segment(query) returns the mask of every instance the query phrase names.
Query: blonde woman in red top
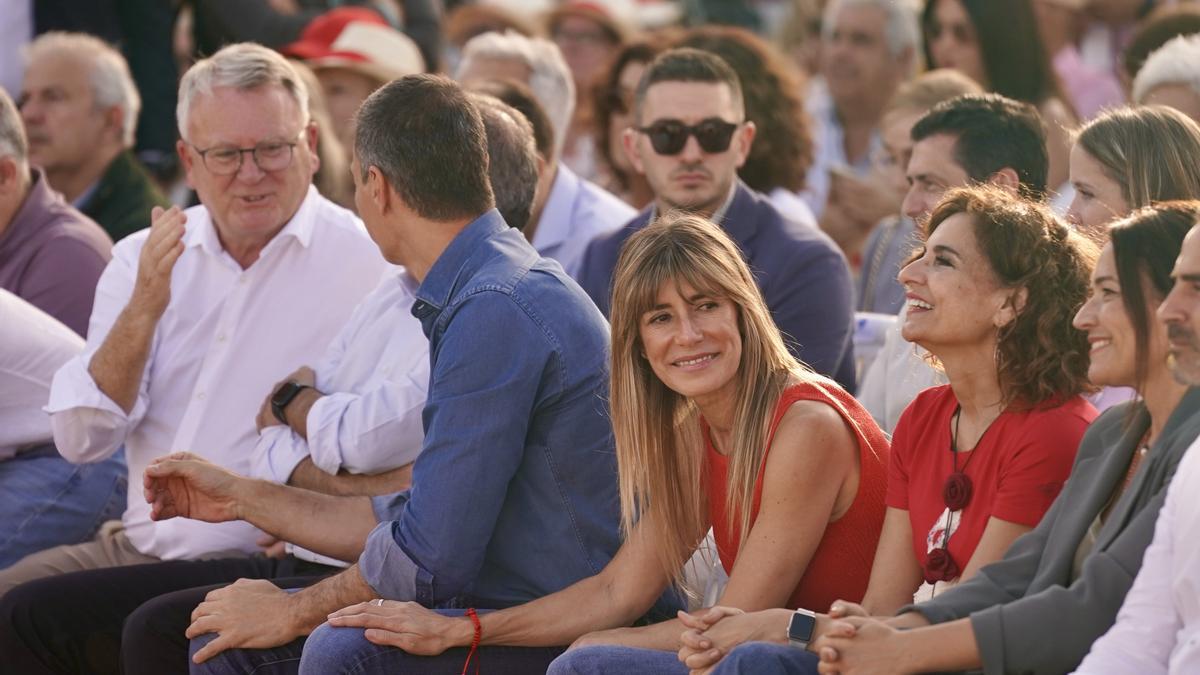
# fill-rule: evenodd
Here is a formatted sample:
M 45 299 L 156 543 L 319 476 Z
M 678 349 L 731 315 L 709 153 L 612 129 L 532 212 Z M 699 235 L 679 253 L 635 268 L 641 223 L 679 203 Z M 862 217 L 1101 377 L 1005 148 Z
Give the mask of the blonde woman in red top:
M 883 519 L 889 442 L 867 412 L 834 382 L 814 373 L 791 356 L 735 243 L 719 227 L 698 216 L 671 213 L 631 237 L 622 250 L 614 278 L 611 400 L 625 541 L 615 558 L 595 576 L 529 604 L 479 615 L 481 645 L 578 646 L 559 658 L 548 672 L 688 672 L 676 656 L 683 627 L 678 619 L 630 628 L 671 584 L 682 585 L 684 565 L 712 525 L 729 579 L 720 603 L 750 611 L 783 606 L 827 606 L 834 598 L 862 598 Z M 352 617 L 387 610 L 394 644 L 417 654 L 435 654 L 454 646 L 470 645 L 476 634 L 470 619 L 445 617 L 411 604 L 342 609 L 333 625 L 364 625 Z

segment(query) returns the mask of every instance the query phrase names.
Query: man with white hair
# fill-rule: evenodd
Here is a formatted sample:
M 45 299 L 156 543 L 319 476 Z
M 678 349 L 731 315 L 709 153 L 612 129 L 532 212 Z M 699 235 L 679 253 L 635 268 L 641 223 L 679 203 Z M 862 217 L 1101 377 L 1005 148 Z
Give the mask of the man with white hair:
M 1176 37 L 1151 54 L 1135 77 L 1132 90 L 1134 102 L 1140 105 L 1164 105 L 1176 109 L 1200 123 L 1200 35 Z
M 477 36 L 465 44 L 456 78 L 466 86 L 482 81 L 513 80 L 528 86 L 549 117 L 554 129 L 553 155 L 545 158 L 546 167 L 541 171 L 532 214 L 523 232 L 537 251 L 543 256 L 556 259 L 570 276 L 577 279 L 586 247 L 596 236 L 618 229 L 637 213 L 621 200 L 598 186 L 578 176 L 560 161 L 563 144 L 575 107 L 575 90 L 570 70 L 557 46 L 548 40 L 525 37 L 519 34 L 490 32 Z
M 149 225 L 153 206 L 170 206 L 132 153 L 141 101 L 125 59 L 117 50 L 95 37 L 79 33 L 52 32 L 41 35 L 29 45 L 27 66 L 19 103 L 29 139 L 30 161 L 44 170 L 49 184 L 64 195 L 67 201 L 99 223 L 115 242 Z
M 150 227 L 121 241 L 100 282 L 86 348 L 55 374 L 47 406 L 58 451 L 71 462 L 96 462 L 124 446 L 132 480 L 122 521 L 106 523 L 96 541 L 34 553 L 1 573 L 0 651 L 16 672 L 39 672 L 50 659 L 63 670 L 94 673 L 115 670 L 116 648 L 127 615 L 148 599 L 176 590 L 252 577 L 303 575 L 335 569 L 289 557 L 279 560 L 256 556 L 258 531 L 246 523 L 154 522 L 142 496 L 140 476 L 153 458 L 187 449 L 233 471 L 249 473 L 257 440 L 256 414 L 267 394 L 299 364 L 315 362 L 359 303 L 379 282 L 388 266 L 356 217 L 322 197 L 315 188 L 317 130 L 309 118 L 307 92 L 292 66 L 277 53 L 257 45 L 239 43 L 195 64 L 181 80 L 177 115 L 181 137 L 176 150 L 202 205 L 184 211 L 155 209 Z M 276 418 L 296 415 L 289 405 L 307 389 L 291 386 L 285 398 L 278 390 L 269 403 Z
M 889 213 L 872 212 L 871 204 L 892 205 L 885 199 L 876 199 L 877 187 L 865 179 L 871 168 L 871 157 L 882 150 L 879 127 L 884 108 L 899 85 L 916 73 L 921 36 L 916 7 L 907 0 L 832 0 L 827 6 L 823 18 L 821 44 L 821 70 L 823 87 L 809 97 L 809 113 L 814 121 L 815 157 L 807 176 L 806 195 L 823 228 L 851 253 L 855 242 L 862 243 L 878 220 Z

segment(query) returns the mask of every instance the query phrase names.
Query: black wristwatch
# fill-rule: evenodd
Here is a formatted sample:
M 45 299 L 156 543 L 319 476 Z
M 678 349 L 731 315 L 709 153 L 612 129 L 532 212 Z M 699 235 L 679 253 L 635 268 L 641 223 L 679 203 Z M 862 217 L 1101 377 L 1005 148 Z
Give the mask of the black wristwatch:
M 285 415 L 285 410 L 287 406 L 303 389 L 308 388 L 308 385 L 303 385 L 292 381 L 288 381 L 281 385 L 273 394 L 270 403 L 272 412 L 276 419 L 285 425 L 288 425 Z
M 803 609 L 797 609 L 790 618 L 788 628 L 788 636 L 789 644 L 800 649 L 806 649 L 813 638 L 816 624 L 816 613 Z

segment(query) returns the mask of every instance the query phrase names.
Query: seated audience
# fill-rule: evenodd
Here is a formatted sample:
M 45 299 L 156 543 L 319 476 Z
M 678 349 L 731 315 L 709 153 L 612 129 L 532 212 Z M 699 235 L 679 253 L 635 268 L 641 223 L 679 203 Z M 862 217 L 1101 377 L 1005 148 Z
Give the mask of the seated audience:
M 981 88 L 972 80 L 954 70 L 940 69 L 923 74 L 901 85 L 884 110 L 880 126 L 883 152 L 879 155 L 877 169 L 895 191 L 898 206 L 909 188 L 906 178 L 906 169 L 913 145 L 911 131 L 914 125 L 936 105 L 961 95 L 982 93 Z M 857 311 L 898 314 L 904 305 L 904 291 L 896 276 L 913 250 L 919 245 L 916 220 L 906 215 L 901 214 L 884 219 L 875 226 L 864 246 L 861 270 L 857 283 Z
M 536 602 L 479 616 L 484 644 L 506 645 L 574 644 L 593 646 L 559 657 L 549 672 L 595 667 L 623 673 L 685 670 L 674 657 L 681 626 L 677 620 L 628 628 L 669 584 L 681 582 L 684 564 L 712 525 L 722 565 L 731 576 L 721 601 L 744 609 L 810 603 L 822 606 L 842 591 L 858 597 L 865 590 L 870 558 L 882 523 L 887 440 L 851 396 L 796 361 L 786 349 L 736 244 L 714 224 L 693 215 L 678 213 L 665 216 L 629 238 L 616 269 L 613 317 L 612 398 L 625 543 L 602 573 Z M 475 631 L 470 620 L 439 617 L 413 606 L 385 604 L 382 610 L 366 605 L 341 610 L 315 635 L 301 672 L 344 672 L 330 656 L 347 628 L 384 628 L 398 635 L 385 644 L 419 650 L 469 644 Z M 417 632 L 410 642 L 398 634 Z
M 808 106 L 814 126 L 815 155 L 805 182 L 809 203 L 824 229 L 840 242 L 844 232 L 861 238 L 887 213 L 875 214 L 869 222 L 853 222 L 832 193 L 835 175 L 850 173 L 861 179 L 871 170 L 871 155 L 880 150 L 880 118 L 896 87 L 916 73 L 920 58 L 920 28 L 915 4 L 890 0 L 834 0 L 825 6 L 821 26 L 821 88 L 809 93 Z
M 152 207 L 170 205 L 132 153 L 141 101 L 128 66 L 120 52 L 94 37 L 80 33 L 54 33 L 42 34 L 29 45 L 27 66 L 20 98 L 21 113 L 29 139 L 29 161 L 43 169 L 51 187 L 64 195 L 65 200 L 101 225 L 115 242 L 150 225 Z
M 641 210 L 654 199 L 653 191 L 643 175 L 634 169 L 623 145 L 624 130 L 634 125 L 633 112 L 637 86 L 648 65 L 663 48 L 662 37 L 648 36 L 625 43 L 617 52 L 607 70 L 598 81 L 593 96 L 593 123 L 598 183 L 636 209 Z
M 121 241 L 100 283 L 86 349 L 56 373 L 48 405 L 58 452 L 74 463 L 100 461 L 124 446 L 133 480 L 121 524 L 103 528 L 96 541 L 34 553 L 0 573 L 0 650 L 19 672 L 36 672 L 50 653 L 60 669 L 96 671 L 114 670 L 122 626 L 129 613 L 147 600 L 166 592 L 245 577 L 296 573 L 290 562 L 247 556 L 259 550 L 256 529 L 244 523 L 154 522 L 137 483 L 152 458 L 185 447 L 239 472 L 250 470 L 256 440 L 255 415 L 266 391 L 299 364 L 314 362 L 344 324 L 355 305 L 378 283 L 387 265 L 354 216 L 324 199 L 311 187 L 317 136 L 307 117 L 306 93 L 286 59 L 258 45 L 234 45 L 193 66 L 180 84 L 179 154 L 202 203 L 188 210 L 156 210 L 150 228 Z M 195 561 L 219 557 L 215 566 Z
M 1174 38 L 1152 54 L 1134 79 L 1132 97 L 1134 102 L 1140 105 L 1162 105 L 1172 107 L 1196 121 L 1200 121 L 1200 43 L 1200 34 Z
M 677 208 L 700 215 L 720 225 L 735 241 L 753 269 L 767 305 L 791 353 L 818 373 L 831 377 L 848 390 L 854 388 L 854 362 L 852 350 L 852 285 L 844 259 L 828 237 L 815 228 L 785 218 L 764 196 L 748 188 L 735 173 L 745 162 L 756 134 L 756 125 L 746 120 L 740 81 L 736 73 L 716 55 L 688 47 L 663 52 L 648 68 L 637 88 L 635 126 L 625 132 L 625 146 L 636 170 L 645 175 L 656 194 L 655 203 L 621 229 L 596 240 L 588 249 L 579 280 L 582 286 L 605 314 L 609 312 L 613 275 L 620 248 L 627 239 L 660 214 Z
M 931 0 L 926 3 L 922 19 L 925 32 L 926 59 L 931 68 L 955 68 L 978 82 L 985 90 L 1035 106 L 1046 123 L 1048 162 L 1047 184 L 1052 201 L 1069 188 L 1067 162 L 1070 146 L 1069 131 L 1077 125 L 1077 118 L 1062 94 L 1061 88 L 1041 40 L 1031 0 L 1010 0 L 1000 3 L 983 0 Z M 1069 194 L 1063 197 L 1064 204 L 1070 201 Z
M 554 155 L 554 129 L 544 110 L 527 86 L 513 80 L 503 79 L 492 81 L 472 83 L 468 90 L 481 96 L 474 99 L 478 106 L 481 100 L 495 99 L 518 112 L 531 131 L 534 144 L 533 174 L 528 174 L 525 169 L 500 168 L 489 165 L 489 174 L 497 200 L 497 208 L 511 226 L 523 231 L 528 227 L 541 190 L 545 185 L 542 180 L 547 172 L 552 170 L 552 162 L 548 159 Z M 493 129 L 507 129 L 509 125 L 490 124 L 489 120 L 495 121 L 496 116 L 484 115 L 484 122 L 489 134 L 489 155 L 494 154 L 492 145 L 499 137 L 492 137 Z M 516 209 L 506 207 L 507 203 L 528 190 L 530 201 L 522 205 L 519 214 Z M 480 112 L 486 112 L 483 105 Z
M 608 339 L 603 317 L 555 263 L 543 259 L 493 211 L 483 124 L 466 94 L 447 79 L 421 75 L 403 78 L 383 87 L 364 103 L 357 121 L 355 181 L 360 212 L 388 261 L 406 266 L 406 281 L 417 298 L 413 311 L 430 341 L 430 375 L 423 446 L 412 468 L 412 489 L 383 497 L 335 497 L 244 478 L 185 456 L 164 458 L 145 472 L 156 520 L 180 515 L 218 522 L 242 517 L 277 537 L 334 558 L 359 560 L 345 572 L 290 594 L 266 581 L 244 581 L 212 592 L 196 609 L 188 633 L 200 672 L 249 672 L 265 661 L 295 671 L 307 636 L 333 611 L 374 598 L 414 602 L 462 616 L 464 607 L 494 609 L 528 602 L 598 573 L 618 546 L 617 483 L 606 412 Z M 524 673 L 544 669 L 559 650 L 533 649 L 483 654 L 490 665 Z M 463 649 L 437 660 L 418 659 L 410 665 L 415 672 L 460 672 L 463 654 Z M 369 645 L 358 635 L 334 635 L 348 651 Z
M 1194 490 L 1199 488 L 1197 471 L 1200 457 L 1194 442 L 1172 479 L 1156 524 L 1153 538 L 1145 553 L 1140 570 L 1122 605 L 1114 626 L 1094 644 L 1075 673 L 1186 673 L 1197 666 L 1195 601 L 1196 545 Z M 1169 365 L 1178 382 L 1194 386 L 1200 383 L 1200 304 L 1195 285 L 1200 276 L 1200 236 L 1194 226 L 1186 238 L 1173 271 L 1174 285 L 1158 308 L 1158 317 L 1165 324 L 1169 340 Z
M 561 161 L 564 144 L 572 119 L 575 97 L 571 73 L 559 50 L 551 41 L 510 33 L 489 33 L 476 37 L 465 46 L 455 78 L 471 88 L 484 80 L 511 79 L 528 86 L 549 117 L 554 129 L 554 149 L 541 173 L 538 195 L 529 224 L 522 231 L 541 255 L 558 261 L 570 276 L 578 279 L 585 250 L 592 239 L 613 231 L 634 216 L 634 210 L 616 197 L 576 174 Z
M 1200 125 L 1177 110 L 1161 106 L 1116 108 L 1103 113 L 1077 131 L 1070 158 L 1070 173 L 1076 196 L 1068 212 L 1068 219 L 1084 232 L 1102 240 L 1107 237 L 1106 226 L 1112 221 L 1126 216 L 1134 209 L 1162 201 L 1200 198 Z
M 737 73 L 742 84 L 746 119 L 755 124 L 757 137 L 770 141 L 753 144 L 738 174 L 748 187 L 767 196 L 776 209 L 786 217 L 806 225 L 816 226 L 815 215 L 800 195 L 805 186 L 805 176 L 812 163 L 813 151 L 808 119 L 801 96 L 800 78 L 793 66 L 766 41 L 743 28 L 711 26 L 690 30 L 677 46 L 696 48 L 716 54 Z M 863 195 L 867 202 L 873 193 Z
M 0 388 L 0 571 L 30 553 L 64 544 L 74 544 L 90 539 L 103 522 L 120 516 L 126 493 L 126 474 L 123 458 L 118 456 L 96 464 L 72 465 L 60 456 L 54 446 L 49 416 L 41 410 L 48 397 L 51 379 L 60 366 L 83 349 L 84 340 L 56 319 L 6 290 L 0 289 Z
M 313 177 L 313 184 L 321 195 L 343 208 L 354 210 L 352 179 L 349 174 L 350 153 L 333 132 L 334 127 L 323 91 L 319 81 L 314 72 L 301 61 L 290 59 L 291 65 L 304 84 L 309 96 L 309 109 L 311 120 L 317 131 L 318 139 L 316 153 L 319 165 Z
M 625 37 L 625 30 L 606 4 L 583 0 L 568 0 L 559 4 L 547 15 L 545 23 L 546 34 L 557 45 L 570 69 L 576 95 L 574 113 L 562 144 L 563 162 L 582 178 L 593 181 L 596 177 L 596 163 L 593 144 L 594 124 L 592 97 L 594 87 L 605 67 L 621 47 Z
M 1047 159 L 1041 119 L 1032 107 L 997 95 L 964 95 L 936 105 L 912 127 L 910 134 L 913 143 L 906 170 L 908 189 L 902 207 L 905 215 L 917 222 L 923 222 L 948 189 L 986 183 L 1002 187 L 1013 193 L 1036 197 L 1044 194 Z M 944 382 L 944 378 L 924 360 L 918 348 L 903 339 L 900 330 L 907 309 L 903 309 L 895 325 L 888 329 L 884 345 L 866 371 L 858 395 L 860 400 L 886 432 L 894 429 L 901 413 L 921 390 Z
M 898 86 L 915 74 L 920 60 L 920 31 L 915 3 L 902 0 L 833 0 L 826 5 L 822 25 L 821 71 L 823 88 L 811 92 L 806 103 L 814 123 L 815 156 L 806 180 L 807 197 L 824 230 L 830 234 L 856 265 L 861 245 L 876 222 L 894 211 L 894 204 L 880 198 L 888 192 L 866 179 L 871 171 L 871 156 L 881 150 L 879 128 L 882 112 Z M 879 192 L 870 202 L 878 206 L 868 211 L 846 203 L 851 200 L 861 200 L 872 190 Z M 845 183 L 845 189 L 838 190 L 838 183 Z
M 1091 645 L 1112 624 L 1148 547 L 1172 474 L 1200 431 L 1200 392 L 1175 381 L 1167 364 L 1168 335 L 1154 313 L 1171 287 L 1170 262 L 1179 252 L 1184 235 L 1200 215 L 1200 204 L 1192 202 L 1145 209 L 1115 227 L 1093 274 L 1092 296 L 1076 315 L 1075 324 L 1087 333 L 1092 347 L 1088 375 L 1095 385 L 1136 387 L 1140 397 L 1109 409 L 1094 422 L 1081 441 L 1070 479 L 1037 528 L 1015 541 L 1002 559 L 934 599 L 904 608 L 894 619 L 872 618 L 854 603 L 838 602 L 831 609 L 834 620 L 819 615 L 811 652 L 759 642 L 733 648 L 750 639 L 786 644 L 786 611 L 728 616 L 736 612 L 719 610 L 697 617 L 696 625 L 709 631 L 684 634 L 681 655 L 692 668 L 705 668 L 725 654 L 715 673 L 812 673 L 820 652 L 822 671 L 907 673 L 980 669 L 990 672 L 1066 672 L 1077 666 Z M 1172 340 L 1172 348 L 1194 360 L 1194 347 Z
M 305 27 L 298 40 L 279 48 L 285 56 L 302 60 L 317 76 L 333 122 L 333 133 L 348 153 L 354 141 L 353 120 L 359 105 L 374 91 L 384 84 L 399 77 L 425 71 L 425 63 L 417 46 L 409 37 L 391 27 L 377 12 L 364 7 L 338 7 L 314 19 Z
M 1138 22 L 1120 54 L 1118 74 L 1126 94 L 1132 95 L 1133 83 L 1149 56 L 1176 37 L 1192 35 L 1200 32 L 1200 8 L 1193 2 L 1177 3 L 1160 3 Z
M 50 187 L 42 170 L 30 165 L 29 148 L 17 109 L 7 94 L 0 89 L 0 288 L 11 292 L 44 311 L 82 336 L 86 337 L 98 281 L 111 256 L 112 241 L 96 223 L 66 203 L 61 195 Z
M 422 416 L 429 377 L 429 347 L 419 321 L 411 314 L 415 299 L 403 269 L 387 275 L 382 282 L 359 306 L 314 368 L 301 367 L 273 390 L 262 405 L 257 422 L 262 432 L 255 450 L 254 476 L 330 495 L 383 495 L 409 487 L 412 464 L 423 444 Z M 210 588 L 195 588 L 164 594 L 143 604 L 127 618 L 122 633 L 122 668 L 127 675 L 169 672 L 187 660 L 188 644 L 186 633 L 191 614 Z M 474 96 L 488 139 L 489 169 L 496 198 L 515 220 L 528 216 L 535 182 L 528 177 L 536 172 L 532 134 L 518 113 L 491 97 Z M 330 557 L 287 543 L 284 549 L 299 560 L 343 568 L 354 556 Z M 316 568 L 308 578 L 274 579 L 277 584 L 306 586 L 332 570 Z

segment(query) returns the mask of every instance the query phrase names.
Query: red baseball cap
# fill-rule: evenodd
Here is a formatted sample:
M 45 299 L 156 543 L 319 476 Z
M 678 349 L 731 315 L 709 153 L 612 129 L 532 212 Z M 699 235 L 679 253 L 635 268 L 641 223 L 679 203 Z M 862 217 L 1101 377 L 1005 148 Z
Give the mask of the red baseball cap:
M 340 67 L 358 71 L 385 82 L 407 75 L 425 71 L 425 64 L 415 43 L 404 34 L 392 28 L 382 17 L 372 10 L 361 7 L 339 7 L 323 14 L 312 20 L 304 30 L 298 40 L 279 49 L 285 55 L 300 59 L 314 69 Z

